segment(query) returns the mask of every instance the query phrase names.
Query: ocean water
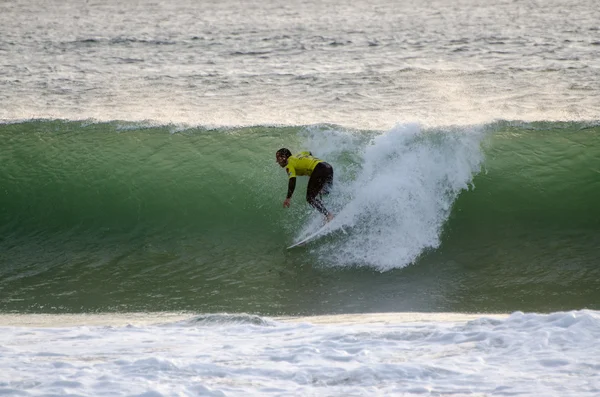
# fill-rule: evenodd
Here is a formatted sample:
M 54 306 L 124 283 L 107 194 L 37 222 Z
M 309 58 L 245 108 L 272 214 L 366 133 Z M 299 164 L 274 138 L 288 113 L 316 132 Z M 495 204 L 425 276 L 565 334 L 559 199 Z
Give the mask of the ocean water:
M 452 1 L 286 2 L 276 1 L 102 1 L 1 1 L 0 17 L 0 394 L 25 396 L 370 395 L 490 396 L 495 395 L 600 396 L 598 333 L 600 303 L 600 9 L 593 0 Z M 286 247 L 321 226 L 323 219 L 303 200 L 307 180 L 301 177 L 290 209 L 281 208 L 287 189 L 286 175 L 274 160 L 274 152 L 281 147 L 311 151 L 335 167 L 334 191 L 323 200 L 336 215 L 332 232 L 307 246 L 287 251 Z
M 329 123 L 351 127 L 387 130 L 398 122 L 415 121 L 432 125 L 485 123 L 495 119 L 532 121 L 567 120 L 597 120 L 600 84 L 598 77 L 599 25 L 600 14 L 595 0 L 500 1 L 488 2 L 471 0 L 395 1 L 377 0 L 351 3 L 335 0 L 302 2 L 258 1 L 129 1 L 106 0 L 82 2 L 73 0 L 45 2 L 33 1 L 3 1 L 0 5 L 0 102 L 0 119 L 31 118 L 117 120 L 152 120 L 162 123 L 189 123 L 195 125 L 303 125 Z
M 0 308 L 7 312 L 158 311 L 245 312 L 271 315 L 406 311 L 493 312 L 599 309 L 599 194 L 600 127 L 592 123 L 530 123 L 500 122 L 477 126 L 427 129 L 415 124 L 400 124 L 387 131 L 350 131 L 334 126 L 282 127 L 245 127 L 220 129 L 157 127 L 125 122 L 29 121 L 0 125 L 3 144 L 0 207 L 2 279 Z M 274 161 L 273 149 L 284 145 L 314 148 L 336 168 L 335 190 L 324 200 L 337 217 L 336 231 L 303 248 L 285 250 L 291 243 L 321 225 L 323 218 L 304 201 L 306 178 L 301 179 L 290 210 L 281 208 L 288 187 L 285 173 Z

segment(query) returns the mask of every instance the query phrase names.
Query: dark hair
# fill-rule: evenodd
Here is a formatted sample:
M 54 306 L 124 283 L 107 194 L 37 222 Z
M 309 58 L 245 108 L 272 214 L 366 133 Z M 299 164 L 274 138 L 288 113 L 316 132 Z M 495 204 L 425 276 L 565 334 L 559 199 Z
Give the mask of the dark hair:
M 280 148 L 276 153 L 276 154 L 281 156 L 288 157 L 292 156 L 292 154 L 289 149 L 285 148 Z

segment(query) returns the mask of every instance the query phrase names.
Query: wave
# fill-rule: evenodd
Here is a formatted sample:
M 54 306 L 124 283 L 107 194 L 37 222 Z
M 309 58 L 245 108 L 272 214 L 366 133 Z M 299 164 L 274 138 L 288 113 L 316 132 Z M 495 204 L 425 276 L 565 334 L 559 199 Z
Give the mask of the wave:
M 600 167 L 596 160 L 600 154 L 599 126 L 594 124 L 497 122 L 489 125 L 427 130 L 415 124 L 400 125 L 388 131 L 349 131 L 334 126 L 264 127 L 233 129 L 178 128 L 137 124 L 54 121 L 35 121 L 0 125 L 5 146 L 0 181 L 6 192 L 0 199 L 3 235 L 21 239 L 28 235 L 51 238 L 53 234 L 90 233 L 98 238 L 116 234 L 129 238 L 131 233 L 160 233 L 167 238 L 183 233 L 208 234 L 221 233 L 225 244 L 240 243 L 239 234 L 274 234 L 283 222 L 287 240 L 297 231 L 315 226 L 321 219 L 303 203 L 302 186 L 297 189 L 293 210 L 286 212 L 279 209 L 286 187 L 285 176 L 273 161 L 273 152 L 284 145 L 297 150 L 309 148 L 336 167 L 336 191 L 327 199 L 334 212 L 343 211 L 344 224 L 353 231 L 321 248 L 337 252 L 329 259 L 338 264 L 366 264 L 383 270 L 413 263 L 425 249 L 438 247 L 443 236 L 469 229 L 502 229 L 518 226 L 521 231 L 544 228 L 595 228 L 597 224 Z
M 101 279 L 117 280 L 145 290 L 146 298 L 161 296 L 148 291 L 166 282 L 175 290 L 194 280 L 203 280 L 203 288 L 228 278 L 232 289 L 238 278 L 264 281 L 263 267 L 311 263 L 320 267 L 373 269 L 382 272 L 414 265 L 424 273 L 463 266 L 496 274 L 479 284 L 529 285 L 532 280 L 563 280 L 566 285 L 584 283 L 595 274 L 600 240 L 600 210 L 596 200 L 600 195 L 600 124 L 499 121 L 492 124 L 429 129 L 417 124 L 401 124 L 387 131 L 358 131 L 332 125 L 213 128 L 116 122 L 105 123 L 59 120 L 33 120 L 1 124 L 0 215 L 0 285 L 13 290 L 16 303 L 28 291 L 12 288 L 16 280 L 43 291 L 50 278 L 49 290 L 68 280 L 62 288 L 96 284 Z M 297 151 L 307 148 L 335 166 L 335 189 L 325 201 L 344 227 L 304 248 L 287 252 L 284 247 L 303 234 L 319 226 L 323 219 L 304 202 L 306 179 L 300 180 L 291 209 L 280 208 L 288 186 L 285 174 L 275 163 L 274 152 L 282 146 Z M 182 309 L 170 300 L 162 305 L 142 308 L 156 310 Z

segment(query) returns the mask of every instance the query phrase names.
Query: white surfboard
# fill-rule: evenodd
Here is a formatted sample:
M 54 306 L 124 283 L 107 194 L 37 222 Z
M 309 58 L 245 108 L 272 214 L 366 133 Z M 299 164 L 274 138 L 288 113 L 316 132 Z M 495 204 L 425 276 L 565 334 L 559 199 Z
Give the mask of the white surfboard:
M 296 247 L 303 246 L 312 241 L 336 231 L 340 230 L 345 234 L 347 234 L 346 227 L 352 227 L 350 222 L 352 218 L 350 216 L 352 207 L 346 206 L 330 221 L 313 233 L 296 242 L 286 249 L 291 249 Z
M 344 234 L 348 234 L 344 226 L 340 221 L 342 218 L 335 217 L 332 221 L 327 223 L 315 232 L 311 234 L 297 242 L 286 248 L 289 249 L 305 245 L 319 238 L 334 232 L 339 231 L 343 232 Z
M 320 229 L 301 240 L 288 247 L 287 249 L 296 248 L 294 247 L 302 246 L 326 233 L 327 229 L 331 229 L 327 227 L 331 225 L 329 225 L 329 224 L 327 224 L 320 228 Z

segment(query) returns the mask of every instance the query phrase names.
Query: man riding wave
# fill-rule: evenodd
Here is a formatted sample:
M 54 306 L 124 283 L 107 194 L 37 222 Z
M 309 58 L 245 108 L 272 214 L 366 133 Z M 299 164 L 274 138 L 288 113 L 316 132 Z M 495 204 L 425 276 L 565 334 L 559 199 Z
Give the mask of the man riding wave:
M 307 202 L 313 207 L 323 214 L 328 222 L 333 218 L 333 214 L 326 209 L 319 196 L 323 194 L 327 194 L 331 190 L 333 182 L 333 167 L 325 161 L 315 157 L 308 151 L 304 151 L 294 155 L 286 148 L 282 148 L 276 152 L 276 162 L 283 168 L 285 168 L 289 179 L 287 196 L 283 203 L 284 208 L 288 208 L 296 186 L 296 176 L 309 176 L 306 197 Z

